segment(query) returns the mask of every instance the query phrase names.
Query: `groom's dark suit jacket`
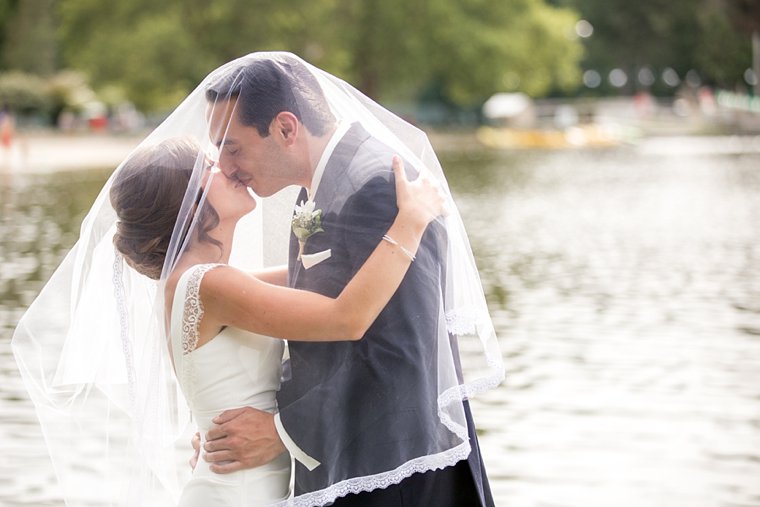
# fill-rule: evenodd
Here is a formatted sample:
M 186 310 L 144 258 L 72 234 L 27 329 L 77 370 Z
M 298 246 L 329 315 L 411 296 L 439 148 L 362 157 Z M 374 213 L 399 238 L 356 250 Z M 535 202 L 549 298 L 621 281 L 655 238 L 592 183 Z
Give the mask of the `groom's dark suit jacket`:
M 434 450 L 424 448 L 425 433 L 441 426 L 437 413 L 437 341 L 441 302 L 445 274 L 446 232 L 441 225 L 435 222 L 428 227 L 416 257 L 396 294 L 360 341 L 319 343 L 289 342 L 290 364 L 278 395 L 281 422 L 289 435 L 304 452 L 322 463 L 311 472 L 297 462 L 295 480 L 296 494 L 320 490 L 345 477 L 336 476 L 334 465 L 340 463 L 355 477 L 370 475 L 394 469 L 404 461 L 398 456 L 425 455 Z M 314 235 L 306 242 L 305 254 L 331 249 L 331 257 L 307 270 L 296 259 L 298 246 L 292 234 L 289 264 L 289 284 L 336 298 L 378 244 L 397 214 L 394 180 L 391 169 L 392 151 L 371 136 L 359 125 L 354 123 L 338 144 L 328 162 L 315 197 L 316 209 L 321 209 L 323 231 Z M 492 504 L 468 406 L 466 407 L 472 451 L 468 461 L 459 463 L 460 472 L 456 479 L 446 478 L 446 482 L 468 480 L 472 484 L 460 485 L 457 490 L 474 492 L 464 504 L 460 498 L 457 505 Z M 354 495 L 341 500 L 346 505 L 401 505 L 394 500 L 376 502 Z M 441 488 L 423 486 L 429 501 L 442 506 L 451 505 L 452 499 L 429 497 Z M 413 475 L 416 482 L 433 480 L 441 471 Z M 297 202 L 307 199 L 303 190 Z

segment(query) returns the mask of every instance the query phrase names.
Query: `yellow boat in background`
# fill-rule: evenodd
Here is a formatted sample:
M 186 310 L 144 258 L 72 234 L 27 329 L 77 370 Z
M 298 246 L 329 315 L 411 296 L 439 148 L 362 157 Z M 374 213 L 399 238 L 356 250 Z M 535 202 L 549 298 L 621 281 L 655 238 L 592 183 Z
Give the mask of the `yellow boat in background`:
M 605 148 L 617 146 L 632 141 L 640 137 L 640 132 L 630 121 L 620 122 L 612 119 L 623 117 L 635 108 L 626 100 L 604 105 L 597 101 L 576 101 L 572 103 L 547 100 L 538 102 L 523 93 L 496 93 L 483 104 L 482 113 L 488 124 L 478 129 L 476 133 L 480 143 L 488 147 L 502 149 L 550 149 Z
M 584 148 L 605 148 L 617 146 L 629 140 L 631 136 L 625 136 L 619 127 L 590 124 L 569 127 L 565 129 L 527 129 L 503 127 L 480 127 L 476 133 L 478 141 L 487 147 L 502 149 L 561 149 Z

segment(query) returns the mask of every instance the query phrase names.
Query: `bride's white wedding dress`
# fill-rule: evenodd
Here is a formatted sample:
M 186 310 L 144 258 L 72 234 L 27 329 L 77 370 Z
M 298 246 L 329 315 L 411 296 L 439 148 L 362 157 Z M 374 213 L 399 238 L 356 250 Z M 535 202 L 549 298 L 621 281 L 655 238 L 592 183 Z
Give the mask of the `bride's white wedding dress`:
M 171 312 L 171 341 L 179 382 L 195 419 L 202 439 L 212 425 L 211 419 L 225 410 L 245 406 L 272 412 L 276 409 L 275 394 L 279 386 L 284 343 L 280 340 L 228 327 L 208 342 L 197 348 L 198 327 L 203 311 L 199 296 L 200 285 L 204 274 L 218 265 L 204 264 L 194 266 L 183 273 L 177 284 Z M 202 453 L 191 479 L 183 489 L 179 507 L 248 506 L 267 505 L 285 499 L 289 494 L 291 463 L 288 453 L 261 467 L 225 474 L 215 474 L 209 470 L 209 464 L 203 460 Z

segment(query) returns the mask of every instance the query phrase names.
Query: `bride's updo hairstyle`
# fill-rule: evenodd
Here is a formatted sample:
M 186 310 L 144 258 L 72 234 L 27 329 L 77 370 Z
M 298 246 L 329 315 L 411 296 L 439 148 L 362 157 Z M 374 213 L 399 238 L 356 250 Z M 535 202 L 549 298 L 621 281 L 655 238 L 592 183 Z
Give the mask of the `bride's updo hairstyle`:
M 118 217 L 117 228 L 113 241 L 116 248 L 124 257 L 128 264 L 140 273 L 156 281 L 160 278 L 172 235 L 185 194 L 187 190 L 200 149 L 192 140 L 185 138 L 171 138 L 156 145 L 139 148 L 124 163 L 114 181 L 110 191 L 110 201 Z M 205 202 L 199 218 L 198 239 L 222 246 L 218 241 L 209 236 L 208 232 L 219 224 L 219 216 L 209 202 Z

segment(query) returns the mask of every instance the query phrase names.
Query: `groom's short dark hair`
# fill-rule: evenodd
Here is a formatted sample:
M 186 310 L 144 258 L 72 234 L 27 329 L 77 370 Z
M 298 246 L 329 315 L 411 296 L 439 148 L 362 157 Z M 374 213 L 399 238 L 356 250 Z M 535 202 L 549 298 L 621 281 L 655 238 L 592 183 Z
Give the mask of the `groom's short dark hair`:
M 256 127 L 262 137 L 269 136 L 269 126 L 276 115 L 284 111 L 292 112 L 312 135 L 322 136 L 336 120 L 329 108 L 321 88 L 314 75 L 296 58 L 285 55 L 279 55 L 275 58 L 254 60 L 234 69 L 213 83 L 206 91 L 206 97 L 209 102 L 224 101 L 237 98 L 237 117 L 244 125 Z

